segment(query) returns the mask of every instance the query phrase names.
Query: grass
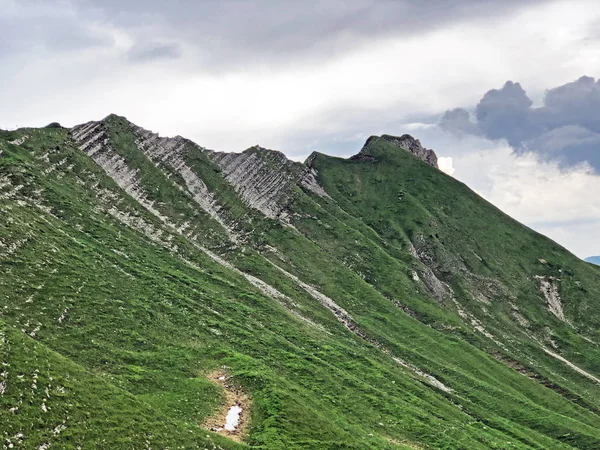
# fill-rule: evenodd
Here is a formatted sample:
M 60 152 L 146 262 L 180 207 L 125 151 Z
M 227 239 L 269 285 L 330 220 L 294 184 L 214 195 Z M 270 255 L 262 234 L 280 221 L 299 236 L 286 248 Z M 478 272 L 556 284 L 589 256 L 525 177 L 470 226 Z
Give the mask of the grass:
M 25 129 L 0 134 L 0 175 L 12 183 L 0 190 L 1 223 L 0 321 L 6 340 L 0 351 L 8 375 L 7 390 L 0 398 L 1 431 L 8 440 L 22 432 L 24 448 L 35 448 L 47 441 L 60 448 L 142 448 L 147 445 L 157 448 L 348 448 L 595 448 L 600 445 L 599 386 L 542 352 L 538 342 L 559 341 L 561 355 L 593 373 L 598 373 L 598 348 L 581 337 L 597 340 L 599 270 L 576 259 L 565 250 L 500 213 L 462 185 L 386 142 L 374 140 L 368 150 L 379 162 L 361 163 L 318 155 L 313 163 L 331 199 L 322 199 L 291 187 L 289 208 L 294 214 L 296 231 L 247 209 L 202 151 L 190 145 L 185 160 L 217 196 L 225 214 L 249 239 L 244 247 L 230 245 L 223 230 L 176 186 L 181 180 L 154 166 L 137 148 L 126 121 L 113 115 L 106 121 L 113 148 L 142 174 L 141 188 L 174 223 L 191 222 L 193 231 L 185 237 L 166 227 L 120 189 L 91 159 L 76 148 L 64 129 Z M 244 445 L 203 430 L 198 424 L 218 409 L 223 393 L 204 376 L 222 365 L 252 397 L 251 426 Z M 453 388 L 452 394 L 440 391 L 340 324 L 332 313 L 270 264 L 267 259 L 321 290 L 351 314 L 359 328 L 397 355 Z M 433 299 L 422 285 L 412 280 L 412 272 L 425 266 L 408 251 L 416 242 L 433 255 L 435 273 L 452 286 L 461 305 L 497 336 L 504 348 L 484 337 L 461 319 L 452 302 Z M 567 315 L 577 329 L 558 321 L 545 307 L 532 274 L 559 276 Z M 217 249 L 238 268 L 256 276 L 283 292 L 293 303 L 279 302 L 263 294 L 238 273 L 218 264 L 197 248 L 197 244 Z M 161 237 L 156 241 L 116 219 L 110 207 L 152 226 Z M 496 356 L 504 353 L 542 375 L 547 385 L 523 376 Z M 476 301 L 485 276 L 501 287 L 490 305 Z M 531 323 L 529 331 L 517 325 L 510 313 L 511 301 Z M 30 137 L 19 147 L 8 142 L 25 135 Z M 38 369 L 38 390 L 30 388 Z M 299 320 L 294 311 L 319 326 Z M 40 410 L 44 397 L 48 412 Z M 8 411 L 21 404 L 18 414 Z M 66 429 L 53 433 L 61 423 Z

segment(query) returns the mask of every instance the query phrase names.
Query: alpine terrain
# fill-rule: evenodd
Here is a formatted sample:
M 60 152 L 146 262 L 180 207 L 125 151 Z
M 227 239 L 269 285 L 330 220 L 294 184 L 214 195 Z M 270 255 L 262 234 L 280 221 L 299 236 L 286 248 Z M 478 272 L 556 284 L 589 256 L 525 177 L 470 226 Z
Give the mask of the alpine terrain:
M 303 164 L 288 160 L 283 153 L 255 146 L 240 153 L 219 153 L 180 137 L 164 138 L 121 117 L 112 116 L 66 129 L 57 124 L 0 132 L 0 437 L 4 448 L 49 449 L 105 448 L 198 449 L 595 449 L 600 448 L 600 268 L 584 262 L 554 242 L 511 219 L 461 183 L 437 169 L 437 156 L 410 136 L 374 136 L 349 160 L 314 152 Z

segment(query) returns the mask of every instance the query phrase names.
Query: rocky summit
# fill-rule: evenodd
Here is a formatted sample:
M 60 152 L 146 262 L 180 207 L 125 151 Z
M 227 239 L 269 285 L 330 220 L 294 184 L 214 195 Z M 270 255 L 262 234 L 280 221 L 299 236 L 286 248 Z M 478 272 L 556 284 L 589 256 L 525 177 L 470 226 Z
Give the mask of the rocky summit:
M 411 136 L 372 136 L 355 156 L 345 159 L 314 152 L 305 163 L 292 162 L 281 152 L 254 146 L 241 153 L 224 153 L 207 149 L 183 137 L 162 137 L 114 114 L 67 129 L 59 124 L 0 132 L 0 431 L 3 448 L 396 449 L 600 449 L 600 268 L 580 260 L 559 245 L 510 218 L 461 183 L 438 170 L 436 154 Z
M 437 155 L 433 150 L 424 148 L 418 139 L 413 138 L 411 135 L 405 134 L 399 137 L 384 134 L 380 137 L 376 136 L 371 136 L 367 141 L 359 153 L 350 158 L 354 160 L 375 160 L 372 156 L 368 155 L 368 149 L 373 141 L 382 139 L 398 147 L 411 153 L 420 159 L 438 169 Z

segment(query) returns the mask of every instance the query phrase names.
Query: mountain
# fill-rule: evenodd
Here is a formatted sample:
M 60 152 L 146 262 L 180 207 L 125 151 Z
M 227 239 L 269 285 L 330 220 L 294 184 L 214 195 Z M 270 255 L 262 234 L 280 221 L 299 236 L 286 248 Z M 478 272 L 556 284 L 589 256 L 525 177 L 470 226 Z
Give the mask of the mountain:
M 238 154 L 214 152 L 181 137 L 164 138 L 115 115 L 68 129 L 57 126 L 0 132 L 0 427 L 6 448 L 150 448 L 381 449 L 600 448 L 600 268 L 587 264 L 557 244 L 516 222 L 436 167 L 436 154 L 408 135 L 371 137 L 357 155 L 346 160 L 314 152 L 304 164 L 290 161 L 282 153 L 256 146 Z
M 593 256 L 585 259 L 586 262 L 589 262 L 593 264 L 600 265 L 600 256 Z

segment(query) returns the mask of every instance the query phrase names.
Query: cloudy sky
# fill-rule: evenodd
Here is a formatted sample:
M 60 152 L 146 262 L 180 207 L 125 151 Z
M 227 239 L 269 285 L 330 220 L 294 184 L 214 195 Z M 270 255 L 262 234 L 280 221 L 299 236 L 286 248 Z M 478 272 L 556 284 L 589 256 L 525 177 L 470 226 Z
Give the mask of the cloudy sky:
M 583 257 L 600 253 L 600 82 L 600 3 L 596 0 L 543 1 L 441 0 L 305 0 L 301 2 L 271 1 L 47 0 L 0 0 L 0 127 L 39 126 L 55 120 L 68 126 L 116 113 L 163 135 L 184 135 L 209 148 L 236 152 L 255 144 L 280 150 L 295 159 L 302 159 L 314 150 L 346 157 L 356 153 L 370 134 L 411 134 L 438 153 L 444 170 L 467 184 L 504 211 Z

